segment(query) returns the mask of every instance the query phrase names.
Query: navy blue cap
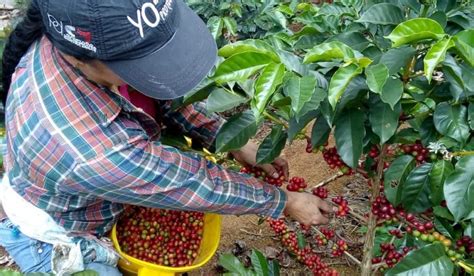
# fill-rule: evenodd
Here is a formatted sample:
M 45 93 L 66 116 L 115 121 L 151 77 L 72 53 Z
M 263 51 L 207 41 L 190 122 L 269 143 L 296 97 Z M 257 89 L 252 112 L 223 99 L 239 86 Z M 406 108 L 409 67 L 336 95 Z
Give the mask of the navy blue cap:
M 46 35 L 58 49 L 65 53 L 79 58 L 98 59 L 104 62 L 107 66 L 127 83 L 145 95 L 158 99 L 173 99 L 182 96 L 195 87 L 209 72 L 216 62 L 217 48 L 214 40 L 203 21 L 181 0 L 34 0 L 43 17 Z

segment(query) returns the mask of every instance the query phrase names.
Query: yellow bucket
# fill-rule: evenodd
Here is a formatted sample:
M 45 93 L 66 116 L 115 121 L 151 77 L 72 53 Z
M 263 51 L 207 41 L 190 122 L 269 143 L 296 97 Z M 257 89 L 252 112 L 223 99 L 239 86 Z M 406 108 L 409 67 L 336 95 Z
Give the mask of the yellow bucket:
M 130 256 L 122 251 L 119 246 L 116 234 L 116 225 L 113 226 L 111 237 L 115 248 L 121 257 L 118 263 L 119 268 L 123 271 L 125 275 L 151 276 L 156 275 L 170 276 L 179 273 L 188 272 L 196 269 L 207 263 L 212 257 L 216 251 L 220 240 L 221 228 L 221 217 L 216 214 L 205 214 L 204 219 L 203 236 L 200 249 L 197 257 L 193 265 L 180 267 L 170 267 L 158 265 L 146 262 Z

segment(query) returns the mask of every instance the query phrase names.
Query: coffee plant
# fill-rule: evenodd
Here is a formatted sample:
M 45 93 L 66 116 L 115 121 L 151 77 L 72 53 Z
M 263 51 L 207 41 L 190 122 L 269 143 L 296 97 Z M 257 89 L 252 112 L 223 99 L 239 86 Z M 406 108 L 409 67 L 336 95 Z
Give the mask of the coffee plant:
M 235 41 L 236 39 L 259 38 L 288 29 L 288 17 L 293 16 L 293 12 L 292 7 L 298 4 L 298 1 L 279 1 L 267 0 L 263 1 L 247 0 L 227 0 L 223 1 L 207 0 L 187 0 L 188 5 L 205 20 L 212 34 L 220 45 L 225 44 L 230 41 Z
M 474 9 L 470 1 L 438 0 L 412 0 L 382 1 L 340 0 L 330 4 L 298 3 L 284 4 L 277 9 L 285 14 L 288 21 L 281 29 L 259 39 L 241 39 L 220 48 L 218 65 L 209 77 L 175 105 L 205 101 L 210 112 L 223 112 L 238 107 L 248 107 L 228 119 L 220 131 L 216 141 L 216 152 L 225 152 L 243 147 L 264 122 L 272 122 L 271 133 L 261 142 L 257 155 L 257 163 L 271 163 L 281 152 L 287 143 L 297 139 L 307 139 L 307 152 L 321 153 L 330 168 L 339 170 L 338 175 L 358 174 L 364 177 L 370 190 L 371 213 L 360 219 L 366 236 L 362 260 L 358 261 L 363 276 L 378 271 L 388 274 L 447 275 L 473 272 L 474 194 L 473 168 L 474 164 L 474 69 Z M 345 255 L 348 245 L 333 235 L 333 230 L 299 225 L 289 219 L 269 220 L 270 225 L 286 247 L 316 274 L 331 275 L 337 273 L 324 264 L 312 248 L 322 246 L 330 248 L 333 256 Z M 293 178 L 287 186 L 288 190 L 312 193 L 323 198 L 328 197 L 328 189 L 321 187 L 309 191 L 303 178 Z M 351 207 L 344 197 L 332 197 L 332 203 L 339 208 L 336 216 L 341 217 L 351 213 Z M 327 144 L 331 134 L 335 141 L 335 148 Z M 247 168 L 243 172 L 257 174 L 253 168 Z M 290 24 L 299 28 L 292 30 L 286 28 Z

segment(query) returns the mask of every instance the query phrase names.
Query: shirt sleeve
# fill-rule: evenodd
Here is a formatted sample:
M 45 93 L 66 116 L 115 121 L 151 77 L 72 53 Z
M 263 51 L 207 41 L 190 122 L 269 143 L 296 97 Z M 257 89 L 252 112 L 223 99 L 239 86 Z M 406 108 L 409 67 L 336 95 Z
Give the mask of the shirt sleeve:
M 78 192 L 85 192 L 110 201 L 149 207 L 199 211 L 224 214 L 257 214 L 277 218 L 282 214 L 286 201 L 286 194 L 280 189 L 239 173 L 227 170 L 220 166 L 212 163 L 198 155 L 182 152 L 172 147 L 164 146 L 158 141 L 148 141 L 145 134 L 130 138 L 126 143 L 117 146 L 100 156 L 75 166 L 72 172 L 71 182 L 66 184 L 68 188 Z
M 204 147 L 212 151 L 215 149 L 215 140 L 218 132 L 225 120 L 217 114 L 207 112 L 204 102 L 198 102 L 180 108 L 176 110 L 171 109 L 171 101 L 159 101 L 160 106 L 164 120 L 163 121 L 166 125 L 170 125 L 176 128 L 183 133 L 188 134 L 191 138 L 198 139 Z

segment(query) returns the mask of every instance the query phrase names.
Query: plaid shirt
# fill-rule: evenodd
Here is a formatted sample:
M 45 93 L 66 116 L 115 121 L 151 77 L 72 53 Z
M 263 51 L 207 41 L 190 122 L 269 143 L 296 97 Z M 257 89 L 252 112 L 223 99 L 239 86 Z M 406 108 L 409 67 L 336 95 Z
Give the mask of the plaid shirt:
M 251 213 L 274 217 L 280 216 L 287 198 L 281 190 L 244 175 L 226 170 L 197 155 L 186 153 L 159 143 L 161 125 L 120 95 L 90 82 L 64 60 L 48 39 L 44 37 L 33 44 L 17 68 L 8 98 L 6 112 L 7 146 L 5 165 L 12 187 L 25 199 L 47 212 L 61 225 L 70 230 L 101 235 L 109 230 L 127 204 L 151 207 L 210 212 L 225 214 L 244 214 Z M 169 102 L 158 102 L 162 124 L 175 126 L 191 137 L 201 140 L 205 145 L 212 145 L 221 121 L 216 115 L 206 115 L 201 105 L 188 106 L 176 111 L 171 111 Z

